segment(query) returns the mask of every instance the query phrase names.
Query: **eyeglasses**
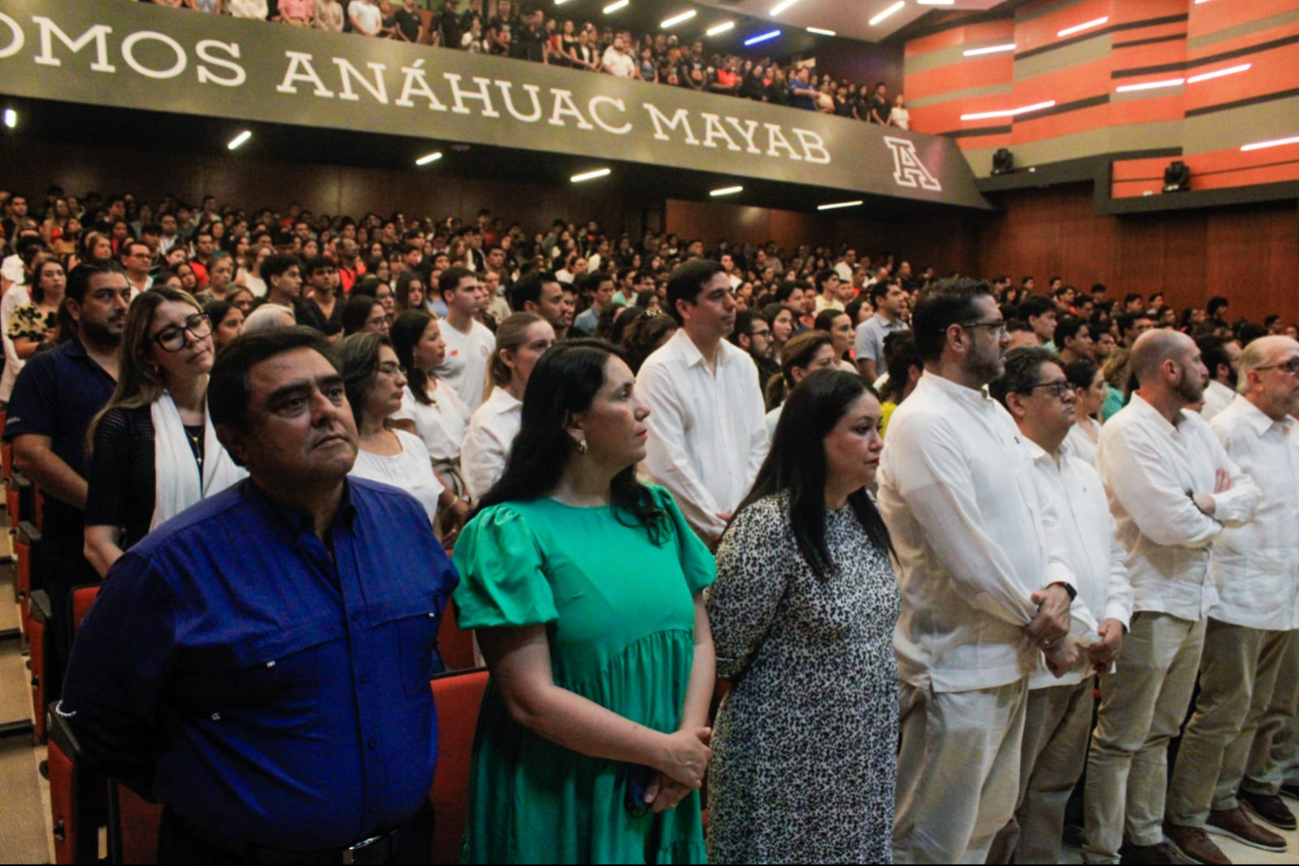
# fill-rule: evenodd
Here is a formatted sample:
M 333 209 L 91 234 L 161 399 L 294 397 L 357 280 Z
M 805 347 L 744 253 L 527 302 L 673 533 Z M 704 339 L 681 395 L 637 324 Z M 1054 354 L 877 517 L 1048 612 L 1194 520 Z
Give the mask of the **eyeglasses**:
M 378 372 L 388 376 L 393 376 L 400 375 L 406 377 L 406 369 L 396 362 L 389 361 L 378 364 L 377 368 Z
M 1299 375 L 1299 358 L 1291 358 L 1289 361 L 1276 364 L 1255 367 L 1255 371 L 1260 371 L 1272 369 L 1280 369 L 1292 375 Z
M 958 323 L 960 327 L 968 329 L 987 328 L 993 336 L 997 336 L 1001 334 L 1005 333 L 1006 321 L 1003 319 L 992 322 L 980 322 Z
M 171 353 L 177 352 L 184 348 L 186 341 L 186 332 L 197 340 L 210 336 L 212 331 L 210 320 L 205 313 L 196 313 L 187 319 L 183 325 L 173 325 L 165 328 L 153 337 L 153 341 L 165 351 Z
M 1028 387 L 1022 393 L 1028 394 L 1037 389 L 1049 389 L 1049 394 L 1056 399 L 1062 399 L 1074 390 L 1072 384 L 1066 380 L 1060 380 L 1054 382 L 1042 383 Z

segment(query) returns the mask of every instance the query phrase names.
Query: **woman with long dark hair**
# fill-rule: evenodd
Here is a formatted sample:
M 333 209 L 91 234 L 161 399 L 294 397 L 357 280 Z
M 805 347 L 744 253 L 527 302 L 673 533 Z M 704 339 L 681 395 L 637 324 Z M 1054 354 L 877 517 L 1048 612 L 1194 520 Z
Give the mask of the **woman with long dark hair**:
M 713 560 L 666 491 L 637 483 L 634 468 L 645 457 L 648 408 L 636 395 L 634 377 L 615 347 L 602 341 L 580 339 L 555 346 L 537 363 L 524 398 L 521 429 L 504 471 L 461 536 L 454 558 L 463 579 L 455 595 L 460 628 L 475 629 L 492 677 L 482 706 L 473 758 L 465 863 L 572 862 L 702 863 L 705 857 L 699 789 L 709 753 L 707 721 L 715 663 L 701 593 L 714 579 Z
M 812 852 L 822 862 L 891 863 L 898 711 L 898 679 L 892 637 L 899 610 L 889 533 L 866 487 L 874 482 L 883 443 L 878 434 L 881 411 L 878 399 L 857 374 L 826 369 L 809 375 L 793 390 L 776 431 L 774 442 L 752 488 L 721 540 L 717 556 L 718 578 L 706 598 L 716 648 L 718 676 L 733 683 L 716 721 L 709 781 L 710 863 L 801 862 Z
M 400 314 L 390 327 L 389 333 L 397 359 L 406 379 L 401 408 L 391 416 L 394 427 L 416 435 L 422 440 L 430 456 L 435 474 L 446 490 L 441 505 L 446 516 L 442 528 L 444 534 L 450 531 L 447 521 L 461 526 L 469 514 L 461 466 L 461 454 L 469 420 L 469 412 L 459 400 L 454 389 L 437 378 L 435 371 L 445 358 L 446 345 L 441 336 L 439 320 L 424 310 L 409 310 Z

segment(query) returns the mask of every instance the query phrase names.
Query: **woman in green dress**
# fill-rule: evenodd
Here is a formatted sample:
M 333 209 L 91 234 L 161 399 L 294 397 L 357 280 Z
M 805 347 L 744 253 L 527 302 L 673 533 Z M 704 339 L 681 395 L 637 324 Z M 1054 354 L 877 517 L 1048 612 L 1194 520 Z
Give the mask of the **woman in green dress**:
M 457 542 L 454 560 L 463 578 L 455 597 L 459 627 L 475 630 L 492 676 L 483 702 L 473 755 L 465 863 L 703 863 L 705 855 L 699 791 L 710 754 L 707 715 L 714 682 L 714 652 L 700 593 L 715 579 L 715 562 L 666 491 L 637 483 L 634 466 L 645 456 L 647 406 L 634 394 L 635 377 L 614 346 L 583 338 L 549 349 L 534 369 L 522 411 L 522 427 L 502 478 L 486 496 Z

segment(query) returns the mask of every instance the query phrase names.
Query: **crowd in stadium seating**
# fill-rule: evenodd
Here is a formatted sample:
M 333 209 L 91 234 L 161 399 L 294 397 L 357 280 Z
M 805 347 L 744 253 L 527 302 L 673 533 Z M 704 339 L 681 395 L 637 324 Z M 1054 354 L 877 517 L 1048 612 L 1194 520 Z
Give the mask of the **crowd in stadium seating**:
M 643 34 L 550 15 L 537 6 L 526 6 L 506 0 L 470 0 L 464 9 L 456 0 L 446 0 L 444 8 L 422 16 L 414 0 L 350 0 L 345 4 L 337 0 L 142 0 L 159 5 L 275 22 L 293 26 L 340 32 L 526 60 L 817 111 L 867 122 L 910 128 L 910 117 L 903 94 L 889 95 L 886 83 L 863 84 L 821 73 L 803 64 L 784 64 L 768 56 L 754 58 L 711 51 L 701 39 L 686 43 L 673 33 Z
M 474 750 L 465 862 L 790 861 L 1056 862 L 1070 794 L 1086 768 L 1087 857 L 1224 862 L 1210 832 L 1279 852 L 1296 820 L 1279 794 L 1299 791 L 1293 660 L 1299 656 L 1298 544 L 1299 350 L 1294 322 L 1235 319 L 1224 296 L 1177 312 L 1162 296 L 1032 277 L 974 279 L 894 252 L 609 232 L 593 220 L 527 227 L 502 216 L 330 215 L 167 197 L 157 202 L 50 187 L 41 201 L 0 189 L 6 420 L 16 466 L 44 491 L 42 567 L 54 610 L 55 664 L 69 666 L 58 713 L 93 760 L 125 779 L 149 778 L 164 804 L 162 859 L 334 860 L 357 839 L 386 846 L 384 862 L 423 857 L 435 753 L 427 687 L 439 619 L 453 591 L 460 628 L 475 630 L 492 677 Z M 70 589 L 104 579 L 99 599 L 72 643 Z M 1169 789 L 1167 745 L 1195 703 Z M 709 719 L 715 676 L 733 684 L 715 722 Z M 709 824 L 706 838 L 699 792 L 707 771 Z M 1095 676 L 1103 696 L 1091 744 Z

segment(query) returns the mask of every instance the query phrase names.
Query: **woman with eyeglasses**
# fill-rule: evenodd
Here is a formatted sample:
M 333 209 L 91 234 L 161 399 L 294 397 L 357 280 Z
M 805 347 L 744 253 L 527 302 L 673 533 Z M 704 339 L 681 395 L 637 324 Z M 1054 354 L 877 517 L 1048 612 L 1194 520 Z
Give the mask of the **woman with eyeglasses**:
M 201 500 L 222 491 L 247 477 L 218 441 L 206 405 L 207 383 L 214 359 L 213 326 L 193 296 L 164 285 L 142 293 L 130 306 L 121 342 L 118 385 L 104 410 L 91 422 L 88 437 L 91 447 L 85 520 L 85 556 L 101 575 L 127 550 L 156 527 Z
M 338 348 L 347 398 L 352 410 L 359 436 L 357 458 L 351 475 L 397 487 L 409 493 L 424 507 L 431 523 L 435 526 L 439 501 L 445 490 L 433 471 L 429 453 L 418 436 L 393 427 L 389 419 L 401 409 L 407 378 L 387 335 L 372 333 L 358 333 L 343 339 Z

